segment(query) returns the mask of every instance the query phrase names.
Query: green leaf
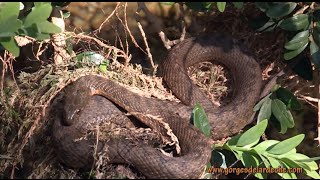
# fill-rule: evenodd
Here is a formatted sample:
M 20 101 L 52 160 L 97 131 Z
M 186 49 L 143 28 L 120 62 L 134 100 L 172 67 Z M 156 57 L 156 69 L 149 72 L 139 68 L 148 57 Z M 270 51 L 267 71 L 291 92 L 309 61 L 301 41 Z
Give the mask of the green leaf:
M 232 2 L 234 6 L 238 9 L 241 9 L 242 8 L 244 3 L 242 2 Z
M 278 173 L 282 178 L 287 179 L 297 179 L 296 175 L 294 174 L 296 173 Z M 292 168 L 292 164 L 288 165 L 287 162 L 283 162 L 283 160 L 281 163 L 283 168 L 290 169 L 288 168 Z
M 220 12 L 224 12 L 226 6 L 226 2 L 217 2 L 217 7 Z
M 174 5 L 176 3 L 174 2 L 160 2 L 161 4 L 168 5 Z
M 318 172 L 314 171 L 312 171 L 304 170 L 306 175 L 314 179 L 320 179 L 320 176 Z
M 260 154 L 258 154 L 260 158 L 261 158 L 263 162 L 265 167 L 270 167 L 271 165 L 267 158 Z
M 206 173 L 200 178 L 203 179 L 213 179 L 213 174 L 211 173 Z
M 285 158 L 280 159 L 291 168 L 301 168 L 309 170 L 308 167 L 302 164 L 299 164 L 292 160 L 293 159 Z
M 20 4 L 19 2 L 0 2 L 0 24 L 4 24 L 1 22 L 7 22 L 8 19 L 17 19 L 19 14 Z
M 231 152 L 233 152 L 236 157 L 236 158 L 241 160 L 242 158 L 243 151 L 234 150 Z
M 311 41 L 310 44 L 310 50 L 311 58 L 312 62 L 316 65 L 317 68 L 320 68 L 320 53 L 319 46 L 313 41 Z
M 0 30 L 0 38 L 11 37 L 15 36 L 15 33 L 13 32 L 1 32 Z
M 34 38 L 37 38 L 37 36 L 40 31 L 37 25 L 35 24 L 33 24 L 29 26 L 24 28 L 20 28 L 22 29 L 20 30 L 24 32 L 18 32 L 22 35 L 24 34 Z
M 291 112 L 287 110 L 286 106 L 281 100 L 277 99 L 273 99 L 272 102 L 271 109 L 273 114 L 280 123 L 281 124 L 281 128 L 282 130 L 282 127 L 285 126 L 286 128 L 290 128 L 294 127 L 294 121 Z M 281 131 L 281 133 L 285 133 L 285 131 L 283 131 L 281 130 Z
M 261 163 L 262 167 L 263 166 L 262 162 L 263 162 L 259 155 L 249 152 L 243 152 L 242 155 L 241 160 L 245 167 L 249 168 L 252 167 L 259 167 Z M 264 175 L 260 173 L 255 173 L 254 175 L 259 178 L 262 179 L 266 176 L 265 172 Z
M 63 18 L 66 19 L 70 17 L 71 13 L 68 11 L 63 11 Z
M 308 39 L 309 35 L 309 30 L 304 30 L 306 31 L 302 31 L 298 33 L 288 42 L 285 44 L 289 45 L 297 43 L 306 39 Z
M 266 158 L 268 159 L 270 164 L 272 168 L 277 168 L 281 167 L 281 166 L 280 162 L 276 159 L 272 157 L 268 156 Z
M 309 39 L 308 40 L 309 34 L 309 30 L 304 31 L 300 32 L 291 39 L 293 40 L 291 40 L 285 44 L 285 48 L 289 50 L 295 50 L 301 48 L 303 46 L 307 43 L 308 43 Z
M 280 142 L 268 148 L 267 147 L 267 152 L 271 154 L 280 155 L 288 152 L 297 146 L 301 143 L 305 136 L 304 134 L 300 134 Z
M 280 87 L 276 92 L 277 98 L 278 98 L 283 102 L 284 102 L 289 109 L 297 110 L 301 110 L 302 109 L 302 105 L 301 104 L 295 96 L 294 94 L 293 94 L 288 90 L 284 88 Z
M 295 161 L 298 164 L 303 164 L 308 167 L 303 169 L 307 169 L 311 171 L 313 170 L 317 170 L 319 169 L 318 164 L 314 161 L 313 161 L 307 156 L 303 154 L 299 153 L 294 153 L 296 154 L 291 154 L 286 157 L 288 158 Z
M 259 154 L 261 154 L 265 152 L 267 148 L 271 147 L 271 146 L 276 144 L 280 142 L 276 140 L 267 140 L 265 141 L 264 141 L 255 146 L 253 149 L 255 151 Z
M 7 37 L 5 38 L 0 38 L 0 42 L 2 46 L 16 57 L 18 57 L 20 54 L 20 47 L 19 49 L 18 45 L 13 37 Z
M 18 29 L 22 27 L 22 21 L 18 19 L 11 17 L 13 18 L 11 18 L 6 21 L 2 23 L 1 21 L 0 24 L 0 33 L 2 37 L 5 37 L 5 34 L 11 34 L 15 35 L 15 33 Z M 9 37 L 8 35 L 7 37 Z
M 266 12 L 269 8 L 269 3 L 267 2 L 255 2 L 255 4 L 262 12 Z
M 191 9 L 197 11 L 204 12 L 202 11 L 207 11 L 211 8 L 213 3 L 211 2 L 185 2 L 185 5 Z
M 291 149 L 290 151 L 280 155 L 277 155 L 277 158 L 281 159 L 282 158 L 288 157 L 290 155 L 298 153 L 297 152 L 296 148 Z
M 44 4 L 48 4 L 51 5 L 51 3 L 49 2 L 34 2 L 35 7 L 38 7 Z
M 309 158 L 305 159 L 300 159 L 296 161 L 305 162 L 310 162 L 320 160 L 320 159 L 319 155 L 318 157 Z
M 280 3 L 276 3 L 275 5 L 270 6 L 266 13 L 268 17 L 275 18 L 279 18 L 287 15 L 291 13 L 295 8 L 297 4 L 297 3 L 290 2 L 286 3 L 282 3 L 284 2 Z
M 271 93 L 268 94 L 268 95 L 263 98 L 255 105 L 253 109 L 254 111 L 258 111 L 264 102 L 268 100 L 266 99 L 270 99 Z
M 37 23 L 37 25 L 41 33 L 46 33 L 51 34 L 60 33 L 61 31 L 61 29 L 59 27 L 48 21 L 45 21 Z
M 294 16 L 283 20 L 279 25 L 279 27 L 285 30 L 292 31 L 296 31 L 304 29 L 309 26 L 308 14 L 299 14 Z
M 107 69 L 109 65 L 109 61 L 107 60 L 108 61 L 104 61 L 100 64 L 99 69 L 101 72 L 106 73 L 107 71 Z
M 268 22 L 266 22 L 263 26 L 256 30 L 259 32 L 269 32 L 273 31 L 277 24 L 276 25 L 276 21 L 275 23 L 271 17 Z
M 227 141 L 226 145 L 230 147 L 231 146 L 236 146 L 239 139 L 241 135 L 242 134 L 238 134 L 234 136 L 228 141 Z
M 305 46 L 308 44 L 309 40 L 307 37 L 306 39 L 304 39 L 296 43 L 292 43 L 288 44 L 286 42 L 285 47 L 287 50 L 296 50 Z
M 284 53 L 284 58 L 285 60 L 289 60 L 295 57 L 301 53 L 307 46 L 309 41 L 306 41 L 304 45 L 297 49 L 292 51 L 288 51 Z
M 14 2 L 6 3 L 8 2 L 4 2 L 0 3 L 0 36 L 3 37 L 8 37 L 13 36 L 16 31 L 22 26 L 22 21 L 18 19 L 17 20 L 19 13 L 19 6 L 20 6 L 19 2 Z
M 43 40 L 50 39 L 50 35 L 45 33 L 36 33 L 35 39 L 36 38 L 38 40 Z
M 264 132 L 267 126 L 268 122 L 267 120 L 263 120 L 257 124 L 249 129 L 247 131 L 240 135 L 240 136 L 237 142 L 237 146 L 245 146 L 252 143 L 257 141 L 261 136 Z
M 273 93 L 278 90 L 281 86 L 278 84 L 276 84 L 272 87 L 271 92 Z
M 256 121 L 260 122 L 261 120 L 268 119 L 270 118 L 272 113 L 271 109 L 271 105 L 272 101 L 270 98 L 267 98 L 266 100 L 261 107 L 261 108 L 258 115 L 258 120 Z
M 46 21 L 49 17 L 52 11 L 52 6 L 49 4 L 43 4 L 37 7 L 34 7 L 30 13 L 27 16 L 24 22 L 24 26 L 27 27 L 35 23 L 36 24 L 42 21 Z
M 203 108 L 200 104 L 197 103 L 193 109 L 192 114 L 194 126 L 198 128 L 200 130 L 206 135 L 204 136 L 210 137 L 210 125 L 208 119 L 208 118 Z

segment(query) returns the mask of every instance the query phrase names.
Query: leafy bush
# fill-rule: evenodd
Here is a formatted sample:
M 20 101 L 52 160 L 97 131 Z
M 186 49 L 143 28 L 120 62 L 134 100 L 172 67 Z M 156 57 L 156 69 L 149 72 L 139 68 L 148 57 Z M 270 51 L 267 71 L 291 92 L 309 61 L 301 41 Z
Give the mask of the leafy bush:
M 221 150 L 227 150 L 232 152 L 242 163 L 247 168 L 253 167 L 280 168 L 302 168 L 307 176 L 317 179 L 319 179 L 320 177 L 316 170 L 318 170 L 318 166 L 315 160 L 319 160 L 320 157 L 310 158 L 307 156 L 296 151 L 296 147 L 301 143 L 304 138 L 304 134 L 300 134 L 283 141 L 271 140 L 260 141 L 261 136 L 265 133 L 269 120 L 265 119 L 260 121 L 260 122 L 243 133 L 235 136 L 222 145 L 216 145 L 213 150 L 215 155 L 220 157 L 211 157 L 215 159 L 221 159 L 217 162 L 221 162 L 220 167 L 226 168 L 226 159 L 223 153 L 220 153 Z M 193 118 L 193 122 L 197 128 L 199 128 L 208 138 L 210 135 L 210 129 L 208 119 L 201 105 L 197 104 L 194 109 Z M 283 178 L 290 179 L 296 179 L 296 173 L 279 173 L 277 174 Z M 266 173 L 256 173 L 253 175 L 260 179 L 265 179 L 267 175 Z M 212 167 L 210 163 L 207 167 L 208 168 Z
M 21 12 L 25 6 L 21 3 L 17 2 L 2 2 L 0 5 L 0 44 L 15 56 L 17 57 L 21 54 L 17 43 L 14 37 L 18 35 L 19 36 L 23 36 L 25 35 L 39 40 L 50 39 L 50 34 L 59 33 L 61 32 L 61 29 L 52 23 L 48 21 L 48 17 L 49 18 L 53 8 L 50 2 L 34 2 L 34 7 L 32 7 L 30 12 L 25 16 L 19 17 L 20 10 Z
M 320 52 L 319 48 L 320 42 L 320 8 L 316 2 L 302 2 L 298 3 L 294 2 L 254 2 L 257 8 L 264 12 L 263 16 L 250 20 L 251 26 L 259 32 L 273 31 L 274 29 L 279 28 L 286 31 L 287 41 L 284 46 L 285 51 L 282 58 L 287 61 L 294 59 L 299 59 L 300 61 L 293 69 L 298 75 L 305 79 L 310 80 L 312 79 L 312 69 L 310 61 L 318 68 L 320 67 Z M 240 2 L 185 2 L 184 4 L 189 8 L 196 11 L 206 12 L 211 11 L 217 8 L 220 12 L 224 12 L 225 8 L 232 6 L 241 9 L 244 3 Z M 163 2 L 163 4 L 172 5 L 175 3 L 173 2 Z M 309 56 L 302 56 L 302 54 L 309 54 Z

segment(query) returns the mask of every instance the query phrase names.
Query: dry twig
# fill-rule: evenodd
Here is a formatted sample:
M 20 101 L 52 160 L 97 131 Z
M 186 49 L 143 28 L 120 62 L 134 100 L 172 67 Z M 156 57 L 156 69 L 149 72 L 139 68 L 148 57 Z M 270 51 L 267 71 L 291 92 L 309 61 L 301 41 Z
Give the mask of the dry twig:
M 109 20 L 114 14 L 118 8 L 121 2 L 117 2 L 117 4 L 115 8 L 111 13 L 104 21 L 102 24 L 101 22 L 101 24 L 98 29 L 97 29 L 100 34 L 100 32 L 101 30 L 107 21 L 109 21 Z M 92 32 L 95 33 L 95 32 L 96 31 Z

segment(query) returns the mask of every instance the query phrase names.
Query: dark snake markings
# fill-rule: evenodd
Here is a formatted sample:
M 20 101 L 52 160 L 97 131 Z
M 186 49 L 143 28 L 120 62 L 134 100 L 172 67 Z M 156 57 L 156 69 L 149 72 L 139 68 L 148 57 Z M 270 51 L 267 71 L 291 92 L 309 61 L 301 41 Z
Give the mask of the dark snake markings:
M 54 117 L 53 130 L 53 138 L 59 159 L 69 167 L 79 168 L 92 167 L 95 139 L 75 141 L 75 139 L 83 137 L 90 125 L 99 124 L 112 121 L 122 127 L 130 127 L 129 118 L 120 111 L 119 107 L 129 112 L 147 113 L 155 116 L 159 116 L 168 123 L 179 140 L 182 151 L 179 157 L 169 157 L 152 147 L 144 145 L 138 145 L 128 140 L 120 140 L 112 139 L 106 142 L 98 142 L 97 152 L 101 151 L 104 147 L 108 147 L 109 163 L 125 163 L 131 165 L 148 178 L 199 178 L 210 158 L 211 153 L 209 139 L 189 123 L 192 107 L 197 102 L 203 106 L 208 116 L 212 132 L 211 138 L 215 140 L 235 134 L 248 124 L 253 111 L 253 107 L 259 97 L 262 83 L 261 70 L 258 64 L 245 47 L 232 38 L 220 35 L 204 35 L 196 38 L 187 39 L 177 45 L 169 52 L 168 57 L 164 60 L 162 68 L 164 81 L 174 94 L 183 103 L 177 103 L 139 96 L 114 82 L 100 76 L 90 75 L 82 77 L 66 87 L 60 98 L 56 98 L 58 103 L 52 106 L 52 113 Z M 214 107 L 213 103 L 194 85 L 188 76 L 186 68 L 202 61 L 215 61 L 225 65 L 231 73 L 234 90 L 233 99 L 230 104 L 220 107 Z

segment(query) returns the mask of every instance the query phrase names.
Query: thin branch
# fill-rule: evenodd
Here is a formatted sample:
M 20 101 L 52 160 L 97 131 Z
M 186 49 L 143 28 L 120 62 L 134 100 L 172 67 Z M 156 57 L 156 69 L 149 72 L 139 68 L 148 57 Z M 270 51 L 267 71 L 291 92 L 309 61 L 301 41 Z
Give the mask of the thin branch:
M 146 46 L 146 50 L 148 55 L 148 57 L 150 61 L 150 63 L 153 69 L 155 68 L 155 66 L 151 52 L 149 47 L 145 33 L 142 26 L 140 22 L 137 22 L 137 24 L 143 38 L 144 42 Z
M 135 14 L 135 18 L 137 22 L 137 25 L 143 38 L 146 47 L 147 55 L 148 53 L 148 58 L 153 69 L 155 69 L 155 66 L 152 55 L 150 51 L 150 50 L 146 36 L 142 26 L 140 22 L 139 12 L 142 10 L 146 13 L 147 16 L 149 16 L 151 14 L 143 2 L 138 2 L 138 8 Z M 156 26 L 160 28 L 160 24 L 158 23 L 157 22 L 158 18 L 157 20 L 154 16 L 149 18 L 154 19 L 154 24 L 155 22 Z M 148 13 L 149 15 L 147 15 Z
M 162 21 L 151 13 L 146 6 L 144 2 L 138 2 L 138 8 L 136 13 L 138 17 L 138 15 L 140 11 L 143 11 L 146 15 L 147 20 L 153 25 L 162 41 L 164 45 L 167 49 L 171 49 L 171 47 L 177 44 L 182 41 L 185 37 L 186 32 L 185 27 L 185 23 L 183 19 L 184 15 L 184 11 L 182 5 L 183 4 L 180 4 L 180 8 L 181 12 L 180 21 L 182 18 L 182 33 L 180 38 L 176 40 L 169 40 L 166 35 L 162 30 Z M 137 16 L 136 19 L 138 19 Z
M 132 33 L 128 25 L 127 18 L 127 1 L 125 4 L 124 15 L 124 19 L 125 23 L 124 25 L 128 32 L 131 38 L 134 45 L 140 49 L 143 53 L 147 54 L 147 52 L 142 49 L 136 41 L 136 40 L 132 34 Z
M 99 28 L 97 29 L 100 34 L 100 32 L 101 30 L 107 21 L 109 21 L 109 19 L 113 16 L 121 2 L 117 2 L 117 4 L 115 8 L 111 13 L 104 21 L 104 22 L 100 24 Z
M 126 49 L 125 51 L 127 56 L 129 56 L 129 46 L 127 38 L 128 34 L 127 36 L 127 32 L 126 28 L 124 32 L 125 34 Z M 116 14 L 116 15 L 118 19 L 124 28 L 126 27 L 118 13 L 117 11 Z M 129 61 L 127 61 L 126 60 L 125 65 L 128 65 Z M 121 44 L 121 46 L 123 49 L 124 51 L 124 47 L 122 43 Z M 117 32 L 117 36 L 120 36 L 119 35 Z M 120 41 L 121 42 L 121 41 L 120 37 L 119 37 Z M 128 60 L 130 59 L 125 59 Z

